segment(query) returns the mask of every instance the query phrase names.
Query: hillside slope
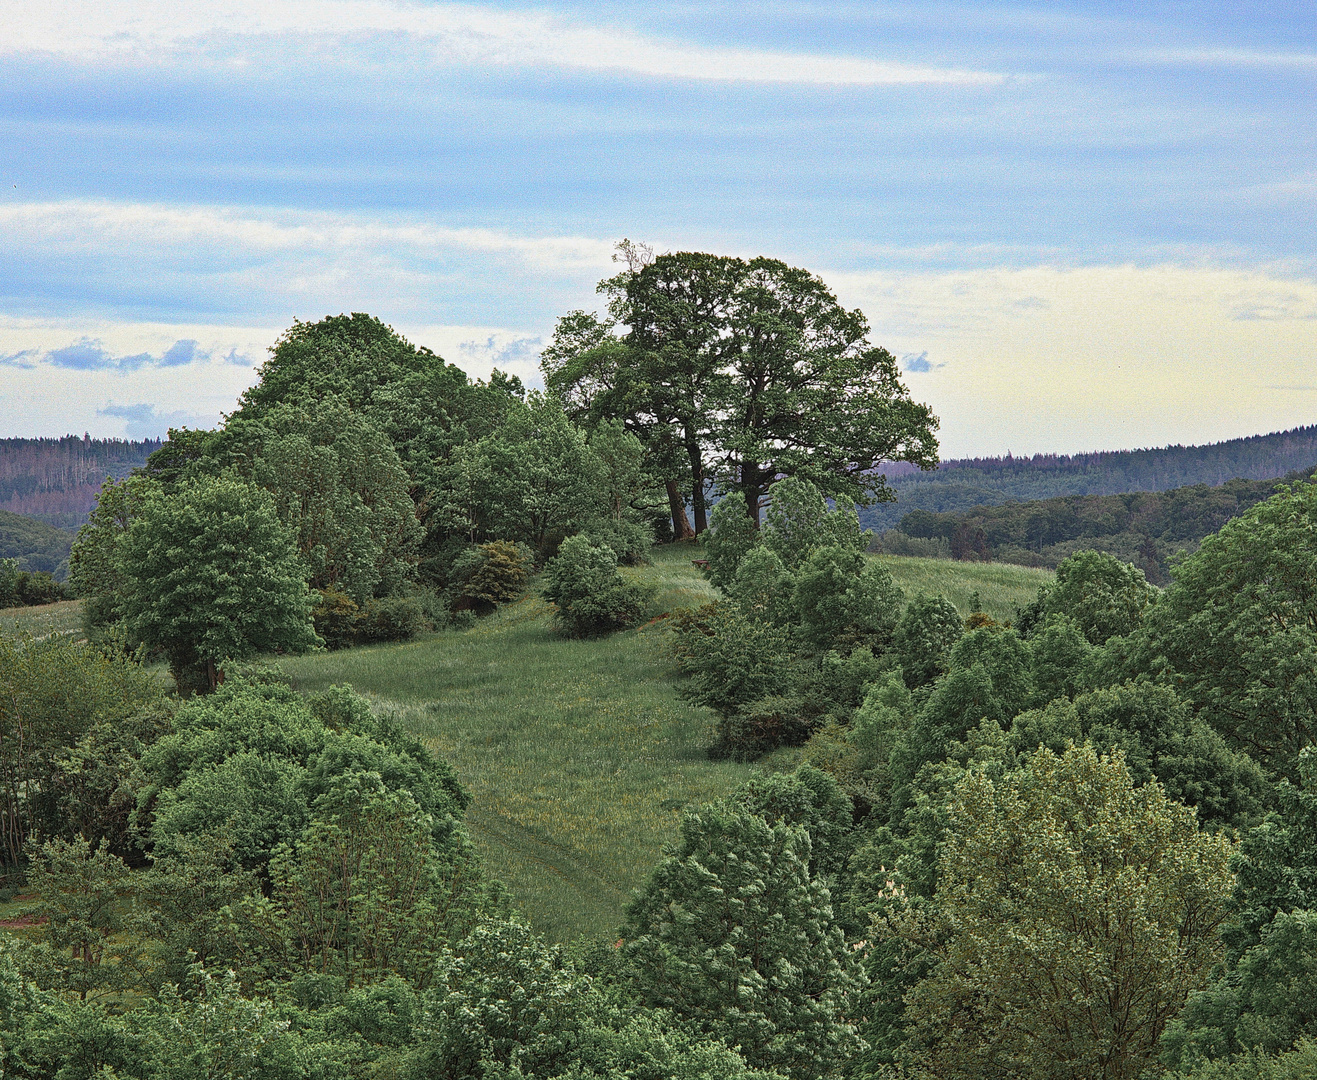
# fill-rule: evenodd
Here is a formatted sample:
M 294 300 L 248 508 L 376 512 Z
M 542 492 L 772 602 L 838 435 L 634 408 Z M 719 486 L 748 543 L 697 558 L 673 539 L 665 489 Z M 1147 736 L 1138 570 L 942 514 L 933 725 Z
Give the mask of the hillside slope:
M 93 439 L 71 435 L 56 439 L 0 438 L 0 510 L 26 515 L 58 527 L 77 529 L 86 518 L 106 477 L 121 478 L 145 462 L 147 457 L 161 446 L 160 440 Z
M 75 533 L 70 530 L 56 528 L 42 521 L 27 516 L 0 510 L 0 558 L 17 560 L 19 569 L 50 572 L 61 580 L 67 575 L 67 561 Z
M 462 633 L 446 631 L 401 644 L 278 659 L 279 665 L 299 689 L 314 690 L 344 681 L 390 710 L 454 766 L 473 799 L 467 820 L 492 873 L 508 883 L 514 900 L 541 931 L 561 941 L 583 933 L 596 937 L 616 930 L 631 890 L 643 884 L 666 843 L 675 837 L 682 809 L 726 794 L 750 776 L 755 766 L 708 759 L 706 751 L 714 736 L 715 715 L 681 701 L 660 625 L 592 641 L 567 640 L 552 629 L 550 605 L 529 596 Z M 894 578 L 907 592 L 944 592 L 964 610 L 977 591 L 987 613 L 1005 620 L 1034 598 L 1048 571 L 919 559 L 883 558 Z M 690 562 L 701 553 L 690 544 L 657 548 L 651 567 L 625 572 L 653 580 L 660 587 L 659 607 L 666 610 L 706 603 L 717 595 Z
M 1055 567 L 1061 560 L 1083 548 L 1101 549 L 1141 567 L 1151 581 L 1164 584 L 1169 580 L 1169 567 L 1178 553 L 1195 550 L 1202 539 L 1255 504 L 1271 496 L 1280 486 L 1309 478 L 1312 469 L 1272 480 L 1231 480 L 1219 486 L 1194 485 L 1163 492 L 1139 492 L 1107 496 L 1085 495 L 978 507 L 962 512 L 936 513 L 918 508 L 900 519 L 900 532 L 919 538 L 942 538 L 955 558 L 986 559 L 1029 566 Z

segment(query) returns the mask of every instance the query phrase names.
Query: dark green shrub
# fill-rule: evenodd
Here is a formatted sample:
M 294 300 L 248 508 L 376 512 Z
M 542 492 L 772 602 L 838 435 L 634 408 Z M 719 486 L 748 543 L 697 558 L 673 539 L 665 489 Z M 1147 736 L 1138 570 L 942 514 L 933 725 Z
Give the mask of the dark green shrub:
M 546 566 L 543 595 L 557 606 L 557 622 L 570 635 L 579 637 L 594 636 L 636 625 L 644 619 L 655 596 L 654 587 L 625 582 L 617 571 L 617 556 L 609 546 L 593 544 L 586 536 L 578 535 L 564 539 L 557 555 Z
M 458 591 L 454 605 L 455 611 L 484 605 L 492 606 L 517 600 L 523 593 L 533 567 L 533 553 L 526 545 L 503 540 L 497 540 L 470 548 L 457 558 L 453 569 L 454 583 Z
M 956 608 L 945 597 L 921 594 L 908 604 L 897 624 L 893 637 L 893 644 L 901 665 L 906 684 L 911 688 L 930 684 L 946 671 L 950 651 L 964 632 L 963 622 Z
M 740 492 L 732 492 L 719 501 L 710 514 L 709 528 L 702 537 L 707 562 L 706 573 L 714 585 L 725 592 L 730 589 L 740 561 L 759 541 L 759 535 L 748 513 L 744 497 Z
M 68 591 L 47 572 L 18 570 L 16 560 L 2 559 L 0 563 L 0 608 L 44 605 L 68 598 Z
M 635 521 L 616 521 L 610 518 L 585 530 L 585 534 L 595 545 L 607 545 L 614 550 L 621 565 L 634 566 L 647 564 L 653 540 L 653 530 L 649 524 Z
M 312 620 L 316 632 L 325 642 L 329 649 L 347 648 L 356 643 L 358 627 L 357 622 L 360 612 L 356 603 L 345 593 L 331 587 L 317 591 L 318 600 L 312 611 Z
M 408 639 L 423 631 L 431 628 L 424 615 L 421 604 L 414 598 L 407 595 L 370 600 L 361 611 L 357 619 L 358 633 L 363 641 L 392 641 Z

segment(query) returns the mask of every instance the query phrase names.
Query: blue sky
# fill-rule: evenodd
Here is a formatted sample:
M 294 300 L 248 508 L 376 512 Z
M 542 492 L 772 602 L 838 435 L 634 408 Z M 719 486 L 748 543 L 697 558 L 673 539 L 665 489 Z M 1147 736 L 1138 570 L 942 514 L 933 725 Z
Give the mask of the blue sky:
M 1079 450 L 1207 441 L 1317 421 L 1317 8 L 1308 3 L 1240 4 L 436 4 L 366 0 L 183 0 L 169 4 L 0 1 L 0 435 L 156 435 L 171 423 L 214 423 L 252 379 L 266 348 L 293 319 L 369 310 L 478 376 L 498 365 L 530 379 L 558 314 L 597 304 L 592 290 L 622 236 L 666 249 L 773 255 L 814 270 L 872 321 L 873 339 L 905 359 L 909 389 L 941 416 L 944 455 Z

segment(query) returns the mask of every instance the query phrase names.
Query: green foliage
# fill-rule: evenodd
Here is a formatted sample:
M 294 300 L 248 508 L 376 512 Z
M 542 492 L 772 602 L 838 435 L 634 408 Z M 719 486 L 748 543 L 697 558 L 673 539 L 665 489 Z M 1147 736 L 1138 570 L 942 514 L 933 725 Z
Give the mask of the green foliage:
M 269 869 L 271 896 L 250 895 L 235 910 L 235 932 L 247 979 L 282 981 L 298 975 L 342 976 L 348 986 L 400 976 L 419 989 L 427 984 L 445 942 L 460 934 L 485 904 L 477 868 L 460 832 L 450 831 L 448 844 L 441 848 L 433 842 L 433 821 L 409 792 L 387 789 L 377 773 L 354 771 L 337 775 L 326 791 L 311 803 L 312 816 L 295 840 L 274 850 Z
M 797 571 L 816 548 L 832 546 L 863 552 L 872 536 L 861 532 L 854 505 L 842 499 L 834 510 L 829 511 L 822 492 L 810 481 L 796 477 L 788 477 L 774 483 L 768 491 L 771 500 L 765 513 L 762 542 L 777 554 L 789 571 Z
M 610 547 L 593 545 L 587 537 L 577 535 L 564 540 L 557 556 L 548 563 L 544 575 L 543 596 L 556 605 L 558 623 L 570 636 L 589 637 L 634 626 L 643 620 L 654 598 L 654 591 L 642 583 L 628 583 L 617 571 L 617 557 Z
M 494 605 L 512 602 L 523 594 L 533 566 L 533 554 L 527 546 L 497 539 L 470 549 L 454 566 L 454 579 L 460 590 L 460 596 L 483 604 Z
M 317 402 L 275 405 L 253 420 L 238 416 L 227 425 L 217 448 L 221 459 L 234 458 L 242 475 L 271 493 L 280 519 L 291 530 L 312 589 L 333 589 L 346 593 L 361 607 L 373 597 L 397 594 L 412 573 L 423 534 L 409 490 L 412 483 L 392 444 L 375 423 L 350 409 L 342 399 L 331 397 Z
M 329 649 L 341 649 L 356 643 L 358 639 L 360 609 L 352 597 L 336 589 L 328 588 L 319 590 L 315 594 L 315 604 L 311 611 L 312 624 L 316 634 Z
M 672 651 L 680 670 L 691 678 L 679 691 L 685 699 L 713 708 L 726 717 L 755 701 L 784 693 L 790 685 L 791 665 L 787 631 L 765 622 L 747 617 L 736 604 L 720 602 L 677 614 L 672 621 Z
M 39 900 L 28 909 L 37 931 L 21 944 L 20 959 L 26 968 L 39 970 L 45 988 L 72 994 L 83 1000 L 140 988 L 144 981 L 145 956 L 140 942 L 126 932 L 133 918 L 131 901 L 137 889 L 136 879 L 124 862 L 101 845 L 95 847 L 79 836 L 72 841 L 52 840 L 32 848 L 27 882 Z
M 771 824 L 784 823 L 804 828 L 812 841 L 809 868 L 810 875 L 832 883 L 845 869 L 853 840 L 853 803 L 833 777 L 805 764 L 792 774 L 769 774 L 753 778 L 729 797 L 728 803 L 760 816 Z
M 453 532 L 464 532 L 469 540 L 496 537 L 527 543 L 544 559 L 564 536 L 580 530 L 606 511 L 603 464 L 588 444 L 585 435 L 570 423 L 557 400 L 532 393 L 525 402 L 512 403 L 495 432 L 457 448 L 442 499 L 441 521 Z
M 1244 836 L 1235 865 L 1238 881 L 1235 899 L 1235 916 L 1225 934 L 1232 961 L 1260 941 L 1263 930 L 1277 914 L 1306 909 L 1317 910 L 1317 751 L 1309 747 L 1300 753 L 1298 765 L 1299 782 L 1280 781 L 1275 790 L 1275 810 Z
M 737 565 L 734 577 L 727 592 L 748 616 L 780 626 L 788 626 L 792 620 L 793 612 L 792 602 L 795 583 L 793 577 L 786 571 L 780 558 L 767 546 L 757 545 L 749 550 Z
M 943 597 L 921 593 L 907 604 L 895 627 L 892 644 L 899 660 L 906 683 L 911 688 L 932 684 L 947 668 L 950 651 L 964 632 L 964 626 L 956 607 Z
M 136 662 L 113 656 L 63 635 L 15 639 L 0 635 L 0 872 L 10 874 L 22 866 L 24 846 L 30 837 L 102 840 L 123 853 L 128 842 L 128 816 L 135 798 L 135 755 L 161 730 L 164 720 L 160 689 Z
M 1260 1051 L 1251 1051 L 1231 1061 L 1207 1061 L 1185 1070 L 1174 1073 L 1174 1080 L 1309 1080 L 1317 1071 L 1317 1041 L 1303 1038 L 1294 1050 L 1271 1057 Z
M 1266 1054 L 1289 1050 L 1300 1040 L 1317 1038 L 1317 912 L 1300 911 L 1278 915 L 1263 930 L 1259 943 L 1243 953 L 1227 977 L 1191 997 L 1181 1017 L 1169 1028 L 1163 1041 L 1163 1058 L 1169 1065 L 1182 1066 L 1206 1059 L 1236 1057 L 1254 1049 Z
M 1189 994 L 1201 985 L 1220 951 L 1216 935 L 1232 880 L 1227 865 L 1231 845 L 1222 837 L 1200 833 L 1192 812 L 1168 799 L 1156 783 L 1136 788 L 1120 759 L 1101 758 L 1090 748 L 1074 748 L 1058 757 L 1043 749 L 1022 770 L 996 782 L 972 770 L 955 789 L 933 913 L 895 914 L 874 928 L 925 950 L 936 960 L 931 974 L 906 994 L 907 1055 L 939 1077 L 1097 1075 L 1134 1077 L 1153 1063 L 1158 1040 Z
M 70 532 L 25 515 L 0 509 L 0 564 L 9 559 L 13 561 L 15 571 L 29 574 L 33 580 L 55 584 L 52 575 L 62 580 L 67 572 L 67 561 L 73 536 Z M 0 590 L 0 607 L 9 606 L 2 601 L 4 593 Z M 5 481 L 0 481 L 1 492 Z
M 389 596 L 368 601 L 355 618 L 355 629 L 360 640 L 367 642 L 402 641 L 432 628 L 421 602 L 416 596 Z
M 20 570 L 15 559 L 0 558 L 0 608 L 36 606 L 54 603 L 68 598 L 67 590 L 47 572 Z
M 1055 584 L 1040 593 L 1041 618 L 1062 614 L 1073 619 L 1092 645 L 1103 645 L 1110 637 L 1128 635 L 1141 625 L 1146 609 L 1157 598 L 1158 590 L 1147 582 L 1143 571 L 1106 553 L 1095 551 L 1080 551 L 1058 564 Z
M 180 684 L 193 672 L 201 671 L 213 691 L 221 663 L 275 650 L 301 651 L 317 643 L 309 615 L 312 605 L 291 535 L 279 520 L 270 495 L 235 479 L 206 480 L 180 487 L 176 494 L 150 493 L 130 525 L 119 552 L 125 580 L 122 607 L 128 629 L 150 648 L 164 651 Z
M 78 533 L 70 555 L 70 583 L 77 595 L 83 599 L 84 619 L 89 634 L 118 621 L 122 616 L 121 603 L 126 587 L 126 573 L 119 553 L 130 526 L 152 486 L 145 478 L 131 477 L 120 482 L 107 480 L 101 489 L 95 507 Z
M 524 1076 L 589 1078 L 625 1076 L 645 1080 L 771 1080 L 776 1075 L 749 1069 L 735 1049 L 693 1037 L 660 1013 L 641 1011 L 609 994 L 573 966 L 560 948 L 548 946 L 517 921 L 482 922 L 440 962 L 440 984 L 427 993 L 424 1020 L 400 1073 L 404 1080 L 441 1076 L 462 1080 L 491 1080 Z
M 1031 633 L 1028 640 L 1029 661 L 1036 702 L 1041 705 L 1062 697 L 1073 697 L 1090 688 L 1096 680 L 1097 655 L 1077 621 L 1068 615 L 1053 614 Z
M 776 1069 L 802 1079 L 830 1073 L 859 1047 L 847 1015 L 863 980 L 833 914 L 828 888 L 809 874 L 810 838 L 803 828 L 783 822 L 774 825 L 743 809 L 713 805 L 683 818 L 680 837 L 629 909 L 623 933 L 625 954 L 634 970 L 637 987 L 647 1005 L 669 1009 L 704 1034 L 739 1048 L 752 1065 Z
M 821 648 L 851 646 L 860 643 L 883 648 L 890 644 L 904 596 L 884 566 L 866 558 L 861 551 L 836 544 L 813 549 L 795 575 L 793 605 L 797 619 L 797 634 L 807 644 Z
M 1198 554 L 1182 563 L 1165 612 L 1159 612 L 1151 634 L 1152 648 L 1167 653 L 1159 662 L 1205 716 L 1237 743 L 1283 773 L 1292 776 L 1298 750 L 1312 741 L 1314 688 L 1309 662 L 1314 654 L 1314 587 L 1310 534 L 1317 485 L 1308 485 L 1272 499 L 1206 541 Z
M 734 580 L 741 560 L 758 544 L 759 536 L 747 509 L 744 496 L 739 492 L 732 492 L 720 500 L 714 507 L 710 516 L 709 529 L 703 536 L 708 576 L 711 582 L 725 593 L 729 591 Z
M 1317 484 L 1302 484 L 1287 488 L 1226 525 L 1177 569 L 1175 583 L 1153 610 L 1149 626 L 1152 648 L 1164 656 L 1180 693 L 1237 748 L 1244 749 L 1275 774 L 1294 777 L 1299 751 L 1317 737 L 1317 529 Z

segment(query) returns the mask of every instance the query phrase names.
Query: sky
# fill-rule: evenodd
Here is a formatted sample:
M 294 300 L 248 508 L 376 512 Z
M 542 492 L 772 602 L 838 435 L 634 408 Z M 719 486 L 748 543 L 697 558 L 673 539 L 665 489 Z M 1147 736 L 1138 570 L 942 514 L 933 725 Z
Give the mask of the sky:
M 339 312 L 367 311 L 480 378 L 496 366 L 536 383 L 539 354 L 562 313 L 601 306 L 595 288 L 623 237 L 666 250 L 773 256 L 813 271 L 871 322 L 871 340 L 899 357 L 910 393 L 938 414 L 943 457 L 1067 452 L 1209 442 L 1317 422 L 1317 6 L 1308 1 L 1091 3 L 649 2 L 440 4 L 397 0 L 0 0 L 0 436 L 159 436 L 170 426 L 214 425 L 232 408 L 283 329 Z

